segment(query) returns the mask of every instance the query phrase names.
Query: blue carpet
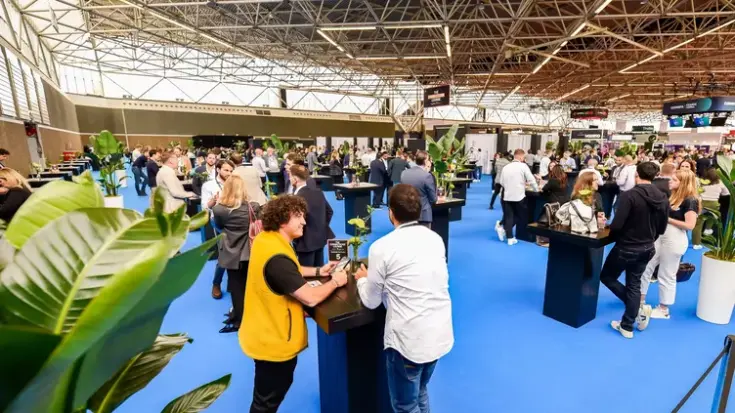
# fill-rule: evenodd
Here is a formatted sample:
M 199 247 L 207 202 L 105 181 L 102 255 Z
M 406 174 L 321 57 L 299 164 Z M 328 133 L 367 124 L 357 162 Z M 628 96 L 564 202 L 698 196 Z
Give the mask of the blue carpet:
M 454 315 L 455 346 L 451 353 L 440 361 L 430 385 L 432 411 L 440 413 L 471 412 L 530 413 L 542 412 L 597 413 L 670 412 L 722 348 L 723 339 L 731 327 L 708 324 L 695 316 L 699 277 L 696 273 L 690 282 L 680 284 L 671 320 L 653 320 L 646 333 L 637 333 L 633 340 L 625 340 L 608 326 L 611 320 L 620 318 L 624 307 L 605 287 L 601 287 L 597 318 L 581 328 L 574 329 L 543 316 L 542 309 L 547 250 L 525 242 L 510 247 L 498 241 L 493 227 L 501 212 L 487 210 L 491 188 L 487 176 L 482 183 L 472 185 L 462 221 L 451 223 L 449 273 Z M 209 262 L 194 286 L 171 306 L 162 329 L 165 333 L 185 332 L 194 339 L 149 386 L 128 400 L 118 411 L 124 413 L 160 411 L 170 400 L 204 383 L 228 373 L 234 374 L 230 387 L 208 411 L 215 413 L 246 412 L 250 404 L 254 370 L 252 361 L 241 352 L 235 334 L 218 334 L 224 314 L 230 306 L 229 295 L 217 302 L 210 297 L 214 262 Z M 310 346 L 300 355 L 293 385 L 279 411 L 283 413 L 319 413 L 319 395 L 315 324 L 308 320 Z M 709 411 L 715 383 L 714 377 L 708 378 L 682 411 L 693 413 Z M 392 230 L 385 209 L 374 213 L 372 241 Z M 332 227 L 338 237 L 344 236 L 343 205 L 329 192 L 327 196 L 335 211 Z M 149 200 L 135 196 L 134 188 L 123 189 L 126 207 L 144 210 Z M 701 253 L 690 249 L 683 260 L 700 265 Z M 199 233 L 191 233 L 186 248 L 200 243 Z M 649 301 L 655 304 L 658 293 L 654 284 Z

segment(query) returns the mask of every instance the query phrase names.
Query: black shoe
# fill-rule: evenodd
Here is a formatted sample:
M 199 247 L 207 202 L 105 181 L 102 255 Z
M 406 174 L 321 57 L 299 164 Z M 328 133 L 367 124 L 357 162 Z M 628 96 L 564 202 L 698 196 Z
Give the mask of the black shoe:
M 218 333 L 223 333 L 223 334 L 227 333 L 231 333 L 236 332 L 239 330 L 239 326 L 236 326 L 232 324 L 228 324 L 218 331 L 220 332 Z
M 489 208 L 489 210 L 494 210 L 494 206 L 490 205 Z

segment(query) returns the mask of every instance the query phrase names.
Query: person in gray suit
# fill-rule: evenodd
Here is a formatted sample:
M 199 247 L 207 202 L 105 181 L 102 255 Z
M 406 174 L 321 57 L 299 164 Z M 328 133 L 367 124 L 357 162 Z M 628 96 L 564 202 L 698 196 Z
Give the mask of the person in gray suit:
M 219 249 L 218 260 L 219 266 L 226 269 L 228 274 L 228 282 L 227 289 L 230 293 L 232 301 L 232 312 L 224 327 L 220 331 L 220 333 L 229 333 L 238 331 L 243 314 L 245 290 L 250 254 L 250 244 L 249 233 L 251 222 L 251 215 L 257 219 L 260 211 L 260 205 L 256 202 L 251 202 L 246 190 L 244 180 L 237 175 L 232 174 L 227 180 L 216 205 L 212 208 L 213 220 L 216 227 L 223 235 L 218 244 Z
M 406 159 L 406 155 L 401 151 L 399 151 L 394 159 L 392 159 L 389 163 L 388 173 L 391 184 L 391 186 L 396 184 L 401 183 L 401 176 L 404 171 L 409 167 Z
M 419 223 L 431 228 L 432 216 L 432 204 L 437 202 L 436 186 L 434 178 L 429 171 L 431 167 L 430 162 L 427 158 L 426 152 L 420 151 L 415 155 L 415 166 L 402 172 L 400 180 L 401 184 L 409 184 L 417 189 L 421 197 L 421 214 L 419 219 Z

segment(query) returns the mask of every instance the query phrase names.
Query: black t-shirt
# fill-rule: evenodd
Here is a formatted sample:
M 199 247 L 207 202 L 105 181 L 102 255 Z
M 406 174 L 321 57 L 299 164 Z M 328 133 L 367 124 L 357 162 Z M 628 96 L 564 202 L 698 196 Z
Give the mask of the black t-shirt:
M 669 213 L 669 217 L 673 219 L 681 221 L 685 221 L 685 214 L 690 211 L 698 212 L 698 200 L 695 198 L 686 198 L 677 209 L 671 208 Z
M 306 283 L 296 264 L 289 258 L 285 255 L 276 255 L 267 262 L 264 271 L 264 277 L 267 284 L 272 291 L 279 295 L 287 295 L 291 294 L 300 288 Z
M 134 166 L 142 169 L 146 167 L 147 162 L 147 158 L 145 155 L 141 155 L 136 159 L 135 159 L 132 166 Z

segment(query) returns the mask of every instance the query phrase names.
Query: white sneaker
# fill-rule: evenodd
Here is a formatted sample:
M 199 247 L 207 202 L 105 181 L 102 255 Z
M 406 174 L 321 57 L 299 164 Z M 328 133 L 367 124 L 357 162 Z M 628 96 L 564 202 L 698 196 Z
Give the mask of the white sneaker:
M 707 229 L 703 231 L 703 235 L 707 235 L 708 236 L 713 234 L 713 230 L 711 229 Z
M 514 245 L 518 243 L 518 240 L 515 238 L 509 238 L 507 242 L 509 246 L 510 246 Z
M 495 229 L 497 233 L 498 237 L 501 242 L 505 241 L 506 237 L 506 233 L 503 227 L 501 226 L 496 225 L 496 227 Z
M 703 249 L 703 246 L 701 245 L 694 245 L 693 248 L 695 250 L 699 250 Z
M 669 310 L 664 309 L 659 306 L 658 306 L 652 310 L 651 314 L 651 318 L 660 319 L 670 319 L 670 315 Z
M 639 310 L 639 312 L 636 318 L 637 326 L 638 330 L 643 331 L 647 328 L 650 321 L 652 311 L 652 307 L 646 304 L 642 304 Z
M 622 328 L 619 321 L 612 321 L 610 325 L 613 329 L 618 331 L 622 336 L 628 339 L 632 339 L 633 337 L 633 332 L 622 329 Z

